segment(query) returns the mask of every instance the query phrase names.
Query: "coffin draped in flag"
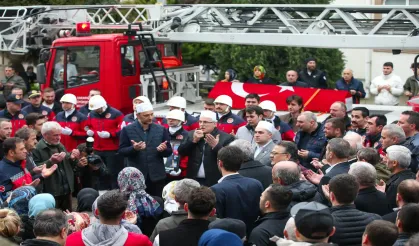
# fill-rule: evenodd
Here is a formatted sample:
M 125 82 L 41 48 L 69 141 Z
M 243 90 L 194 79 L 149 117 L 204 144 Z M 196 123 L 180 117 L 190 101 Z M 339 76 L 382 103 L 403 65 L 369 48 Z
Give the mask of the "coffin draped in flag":
M 286 98 L 292 95 L 298 95 L 302 97 L 305 111 L 311 111 L 328 112 L 330 107 L 334 102 L 339 101 L 344 102 L 350 111 L 352 107 L 352 97 L 348 91 L 338 90 L 307 88 L 286 86 L 268 85 L 244 83 L 217 82 L 209 94 L 209 98 L 215 98 L 221 95 L 227 95 L 231 97 L 233 101 L 233 109 L 241 109 L 245 107 L 245 97 L 250 93 L 255 93 L 259 95 L 262 101 L 269 100 L 275 103 L 278 111 L 287 111 Z

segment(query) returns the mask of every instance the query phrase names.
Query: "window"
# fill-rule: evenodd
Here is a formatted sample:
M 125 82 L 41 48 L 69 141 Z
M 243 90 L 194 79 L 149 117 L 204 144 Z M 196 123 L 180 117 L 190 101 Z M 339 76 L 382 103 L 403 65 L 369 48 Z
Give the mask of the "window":
M 385 0 L 384 3 L 384 5 L 419 5 L 419 0 Z
M 173 56 L 177 57 L 178 56 L 178 52 L 179 46 L 177 43 L 168 43 L 164 45 L 165 56 L 167 57 L 169 56 Z
M 145 68 L 147 66 L 146 63 L 146 57 L 144 52 L 143 51 L 139 51 L 140 67 L 141 68 Z M 149 50 L 145 51 L 148 52 L 149 56 L 149 58 L 150 56 L 152 61 L 154 60 L 158 60 L 158 56 L 157 51 L 153 49 L 154 50 Z
M 134 51 L 134 47 L 132 46 L 121 46 L 121 67 L 122 75 L 125 76 L 130 76 L 135 75 L 135 66 Z
M 79 46 L 75 47 L 67 47 L 67 88 L 71 88 L 88 84 L 94 83 L 99 81 L 99 74 L 100 48 L 97 46 Z M 52 87 L 56 90 L 64 88 L 64 50 L 57 50 L 54 64 L 54 68 L 52 82 Z

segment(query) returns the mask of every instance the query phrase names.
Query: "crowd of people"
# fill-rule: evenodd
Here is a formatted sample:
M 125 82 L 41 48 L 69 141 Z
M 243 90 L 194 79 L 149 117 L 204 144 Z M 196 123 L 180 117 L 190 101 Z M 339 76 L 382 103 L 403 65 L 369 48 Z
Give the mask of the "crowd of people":
M 153 106 L 147 97 L 139 96 L 132 100 L 133 112 L 126 115 L 109 105 L 97 89 L 90 90 L 88 104 L 77 110 L 77 96 L 67 93 L 57 100 L 54 89 L 47 88 L 42 91 L 29 90 L 25 99 L 25 89 L 16 85 L 7 96 L 5 108 L 0 111 L 0 236 L 7 241 L 0 245 L 136 245 L 143 246 L 189 245 L 216 246 L 229 245 L 363 245 L 368 246 L 419 245 L 419 112 L 403 111 L 397 122 L 387 122 L 385 115 L 372 115 L 366 107 L 353 107 L 349 116 L 345 103 L 337 101 L 330 106 L 330 117 L 319 123 L 315 112 L 304 111 L 302 98 L 296 94 L 285 98 L 289 112 L 278 117 L 275 102 L 260 99 L 259 94 L 248 94 L 245 99 L 245 108 L 234 114 L 232 99 L 226 95 L 204 101 L 201 113 L 196 117 L 188 113 L 186 99 L 176 96 L 168 100 L 169 113 L 164 119 L 155 117 Z M 313 75 L 316 61 L 312 60 L 307 63 L 309 71 L 302 78 Z M 377 82 L 377 93 L 396 91 Z M 258 67 L 259 80 L 265 80 L 263 67 Z M 343 80 L 350 75 L 351 70 L 345 70 Z M 291 72 L 289 78 L 296 78 L 297 74 Z M 318 80 L 318 86 L 326 82 Z M 318 71 L 316 77 L 324 74 Z

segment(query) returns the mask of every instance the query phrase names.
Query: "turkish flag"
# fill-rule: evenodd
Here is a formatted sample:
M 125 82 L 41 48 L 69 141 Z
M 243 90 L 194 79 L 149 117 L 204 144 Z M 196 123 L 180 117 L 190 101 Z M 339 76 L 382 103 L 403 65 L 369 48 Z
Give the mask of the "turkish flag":
M 274 102 L 278 111 L 286 111 L 288 110 L 286 102 L 286 97 L 293 95 L 298 95 L 302 97 L 305 111 L 311 111 L 328 112 L 332 103 L 339 101 L 344 102 L 350 111 L 352 108 L 352 99 L 351 95 L 348 91 L 324 89 L 308 88 L 285 86 L 270 85 L 230 82 L 217 82 L 209 94 L 209 98 L 215 98 L 221 95 L 227 95 L 231 97 L 233 101 L 233 109 L 240 109 L 244 108 L 245 98 L 249 93 L 257 93 L 260 97 L 262 101 L 269 100 Z

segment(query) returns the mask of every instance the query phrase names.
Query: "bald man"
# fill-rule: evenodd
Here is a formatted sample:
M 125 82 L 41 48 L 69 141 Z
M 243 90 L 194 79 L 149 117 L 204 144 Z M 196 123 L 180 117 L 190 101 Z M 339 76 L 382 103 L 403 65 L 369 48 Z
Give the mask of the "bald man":
M 365 98 L 366 93 L 365 92 L 362 82 L 358 80 L 353 77 L 353 72 L 351 69 L 345 68 L 347 69 L 344 69 L 342 74 L 342 78 L 336 82 L 336 89 L 339 90 L 345 90 L 350 92 L 352 96 L 353 102 L 355 104 L 359 104 L 361 98 Z
M 298 80 L 298 73 L 294 70 L 289 70 L 286 74 L 286 76 L 287 82 L 281 83 L 280 86 L 291 86 L 304 87 L 304 88 L 308 87 L 308 84 L 304 82 Z
M 313 199 L 316 194 L 317 189 L 315 185 L 305 180 L 300 180 L 301 172 L 300 168 L 297 163 L 290 161 L 281 161 L 274 165 L 272 169 L 272 177 L 273 183 L 282 185 L 290 189 L 293 193 L 292 201 L 290 207 L 300 202 L 309 202 Z

